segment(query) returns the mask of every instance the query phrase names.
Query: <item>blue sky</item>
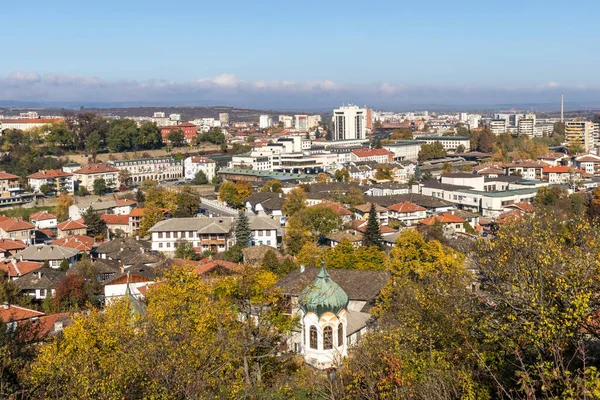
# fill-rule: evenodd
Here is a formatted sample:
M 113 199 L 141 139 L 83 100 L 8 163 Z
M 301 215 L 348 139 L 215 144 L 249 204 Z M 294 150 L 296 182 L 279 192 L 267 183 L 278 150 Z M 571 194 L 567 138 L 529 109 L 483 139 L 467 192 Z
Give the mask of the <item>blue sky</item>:
M 585 105 L 600 104 L 599 44 L 600 27 L 595 16 L 600 12 L 600 1 L 506 1 L 502 2 L 458 1 L 401 2 L 397 1 L 306 1 L 302 2 L 194 1 L 53 1 L 31 0 L 27 2 L 9 2 L 0 9 L 4 56 L 0 58 L 0 100 L 100 102 L 135 101 L 216 103 L 252 107 L 327 107 L 344 101 L 390 108 L 422 104 L 459 105 L 463 104 L 540 103 L 555 101 L 557 93 L 565 92 L 570 100 Z

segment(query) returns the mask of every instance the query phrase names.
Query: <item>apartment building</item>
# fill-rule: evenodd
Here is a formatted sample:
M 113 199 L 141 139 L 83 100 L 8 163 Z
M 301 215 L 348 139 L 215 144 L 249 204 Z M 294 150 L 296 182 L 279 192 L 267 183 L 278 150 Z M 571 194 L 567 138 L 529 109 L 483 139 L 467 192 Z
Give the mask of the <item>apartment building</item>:
M 271 127 L 273 123 L 273 122 L 269 115 L 260 115 L 259 120 L 259 128 L 262 129 L 267 129 Z
M 294 118 L 294 125 L 295 129 L 299 131 L 304 132 L 308 131 L 309 126 L 308 125 L 308 115 L 295 115 Z
M 204 157 L 195 156 L 186 158 L 183 165 L 184 175 L 185 179 L 189 180 L 193 180 L 197 173 L 201 171 L 205 174 L 209 182 L 215 177 L 216 173 L 216 161 L 208 158 Z
M 588 121 L 565 121 L 565 135 L 567 143 L 570 148 L 576 148 L 580 147 L 583 151 L 588 152 L 595 144 L 595 127 L 593 123 Z
M 446 151 L 453 152 L 457 151 L 458 147 L 462 145 L 467 153 L 471 149 L 470 138 L 466 136 L 433 136 L 419 135 L 415 137 L 415 139 L 427 143 L 427 144 L 440 143 Z
M 383 148 L 393 153 L 394 153 L 394 160 L 401 161 L 407 160 L 414 161 L 418 160 L 418 155 L 422 146 L 423 142 L 415 140 L 401 140 L 391 144 L 384 144 Z
M 333 110 L 334 136 L 335 141 L 359 139 L 365 139 L 366 135 L 366 125 L 367 109 L 352 105 L 347 105 Z
M 85 187 L 89 192 L 93 192 L 94 181 L 100 179 L 104 180 L 108 189 L 116 189 L 119 185 L 119 181 L 118 177 L 119 169 L 105 164 L 90 164 L 75 171 L 74 170 L 75 187 Z
M 42 170 L 28 176 L 27 177 L 29 185 L 34 192 L 41 192 L 41 187 L 45 185 L 49 188 L 50 192 L 56 193 L 61 192 L 74 193 L 74 175 L 71 173 L 65 172 L 61 170 Z
M 146 180 L 151 180 L 158 181 L 162 180 L 181 179 L 184 175 L 184 167 L 182 162 L 172 157 L 158 157 L 156 158 L 147 158 L 128 160 L 109 161 L 108 164 L 120 171 L 124 170 L 128 171 L 131 177 L 131 182 L 135 185 L 139 184 Z
M 11 197 L 17 195 L 21 190 L 19 181 L 19 177 L 15 175 L 0 171 L 0 192 L 2 197 Z
M 350 157 L 350 161 L 373 161 L 378 163 L 383 164 L 393 161 L 394 157 L 394 153 L 390 151 L 383 148 L 379 149 L 360 148 L 352 150 Z
M 491 119 L 489 123 L 489 128 L 492 133 L 496 135 L 502 134 L 507 132 L 507 120 L 505 119 Z
M 525 116 L 519 119 L 517 124 L 518 130 L 518 134 L 521 136 L 536 137 L 536 129 L 535 131 L 536 123 L 536 114 L 526 114 Z

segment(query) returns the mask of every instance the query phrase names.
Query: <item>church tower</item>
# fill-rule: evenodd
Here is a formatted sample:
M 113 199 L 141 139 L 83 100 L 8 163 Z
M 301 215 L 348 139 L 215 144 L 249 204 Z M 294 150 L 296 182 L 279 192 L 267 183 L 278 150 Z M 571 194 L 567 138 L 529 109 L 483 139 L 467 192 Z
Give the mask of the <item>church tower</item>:
M 302 342 L 305 361 L 316 368 L 325 369 L 338 366 L 343 358 L 347 356 L 347 309 L 349 298 L 347 294 L 338 284 L 333 281 L 322 263 L 321 269 L 313 282 L 300 292 L 298 299 L 301 310 L 302 330 L 303 337 Z

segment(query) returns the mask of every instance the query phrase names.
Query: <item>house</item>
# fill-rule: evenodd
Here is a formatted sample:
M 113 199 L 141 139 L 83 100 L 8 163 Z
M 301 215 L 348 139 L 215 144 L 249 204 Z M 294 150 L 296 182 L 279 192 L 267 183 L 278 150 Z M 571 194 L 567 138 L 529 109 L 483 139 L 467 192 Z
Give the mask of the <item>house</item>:
M 148 287 L 154 284 L 159 276 L 160 270 L 155 268 L 154 267 L 138 267 L 126 269 L 104 283 L 104 298 L 107 305 L 116 299 L 125 296 L 129 292 L 134 298 L 139 299 L 144 298 Z
M 198 172 L 202 171 L 205 175 L 208 181 L 211 182 L 216 175 L 216 161 L 205 157 L 194 156 L 192 157 L 187 157 L 184 161 L 184 176 L 186 180 L 193 180 Z
M 42 211 L 31 214 L 29 218 L 30 222 L 34 224 L 37 230 L 44 229 L 52 229 L 56 228 L 57 224 L 57 216 L 46 211 Z
M 34 300 L 42 300 L 49 296 L 54 296 L 58 286 L 66 276 L 65 272 L 60 271 L 50 268 L 42 267 L 15 280 L 15 286 L 20 290 L 22 294 L 31 296 Z
M 402 222 L 409 226 L 421 220 L 426 218 L 427 213 L 427 209 L 410 202 L 405 201 L 403 202 L 397 203 L 387 207 L 389 218 Z
M 207 257 L 201 260 L 197 261 L 178 259 L 172 259 L 172 265 L 187 267 L 193 267 L 195 273 L 201 276 L 214 275 L 232 275 L 241 272 L 245 268 L 243 264 L 214 259 L 211 257 Z
M 83 235 L 71 235 L 66 237 L 52 241 L 52 246 L 57 246 L 74 249 L 80 252 L 89 252 L 93 249 L 95 240 L 91 237 Z
M 525 179 L 534 180 L 538 180 L 542 179 L 542 170 L 549 165 L 545 163 L 538 161 L 539 162 L 529 161 L 522 161 L 520 162 L 505 164 L 503 166 L 506 175 L 516 175 L 520 176 Z
M 340 244 L 343 240 L 347 240 L 351 242 L 355 247 L 361 246 L 364 239 L 363 233 L 353 230 L 346 231 L 339 231 L 333 232 L 325 236 L 325 242 L 326 246 L 333 248 Z
M 380 225 L 379 230 L 384 241 L 384 244 L 388 243 L 395 244 L 395 239 L 398 235 L 399 231 L 390 227 L 387 225 Z M 359 233 L 364 234 L 366 231 L 368 223 L 368 219 L 366 220 L 355 220 L 352 222 L 348 231 L 350 233 Z M 391 236 L 394 239 L 390 239 Z
M 358 148 L 351 151 L 350 158 L 351 161 L 374 161 L 380 164 L 384 164 L 393 161 L 394 157 L 394 153 L 388 150 L 382 148 L 378 149 Z
M 50 267 L 55 269 L 59 268 L 63 260 L 67 260 L 70 266 L 76 261 L 80 250 L 60 246 L 50 245 L 34 245 L 16 253 L 13 258 L 22 261 L 30 261 L 41 262 L 43 263 L 47 261 Z
M 428 213 L 434 213 L 447 212 L 455 208 L 454 204 L 449 201 L 441 199 L 437 197 L 429 196 L 413 192 L 405 195 L 383 196 L 365 196 L 364 199 L 368 202 L 373 202 L 383 207 L 388 207 L 395 204 L 407 201 L 417 205 L 426 209 Z
M 349 224 L 352 220 L 354 214 L 349 210 L 344 207 L 340 204 L 327 200 L 325 200 L 320 203 L 310 206 L 311 207 L 322 206 L 330 208 L 337 214 L 339 215 L 341 219 L 343 224 Z
M 265 255 L 270 251 L 274 252 L 278 259 L 284 256 L 276 249 L 271 246 L 265 245 L 256 245 L 242 249 L 243 259 L 245 264 L 254 264 L 261 263 Z
M 547 166 L 542 169 L 543 178 L 548 181 L 549 184 L 562 184 L 575 185 L 578 181 L 582 181 L 585 175 L 588 175 L 584 171 L 569 167 L 565 166 Z
M 19 181 L 19 177 L 15 175 L 0 171 L 0 191 L 1 197 L 12 197 L 21 192 L 21 189 Z
M 13 255 L 17 252 L 26 248 L 28 246 L 24 242 L 19 240 L 5 239 L 0 239 L 0 260 L 7 258 Z
M 180 241 L 189 241 L 197 251 L 201 252 L 207 250 L 218 252 L 224 252 L 236 242 L 233 234 L 234 224 L 234 217 L 202 218 L 175 218 L 159 222 L 150 229 L 152 237 L 152 250 L 169 253 L 174 252 L 176 243 Z M 249 222 L 251 233 L 250 245 L 261 244 L 276 247 L 281 235 L 280 222 L 269 217 L 249 216 Z
M 322 369 L 337 366 L 347 353 L 348 347 L 356 343 L 362 335 L 368 331 L 367 323 L 371 317 L 369 312 L 381 290 L 386 286 L 391 276 L 387 271 L 372 271 L 316 268 L 312 267 L 300 267 L 282 278 L 276 284 L 284 294 L 284 306 L 288 314 L 299 318 L 299 326 L 291 332 L 287 342 L 288 349 L 302 355 L 307 363 L 317 368 Z
M 565 153 L 555 152 L 551 152 L 538 157 L 537 159 L 542 162 L 543 162 L 551 166 L 557 166 L 562 164 L 568 157 Z
M 282 210 L 285 199 L 282 193 L 264 192 L 255 193 L 243 200 L 247 210 L 252 210 L 256 215 L 263 216 L 270 216 L 277 217 L 281 223 L 284 223 L 283 218 L 283 212 Z
M 57 193 L 62 192 L 66 192 L 70 194 L 74 194 L 74 174 L 62 171 L 63 170 L 42 170 L 28 176 L 27 177 L 29 185 L 33 191 L 39 193 L 44 185 L 48 188 L 49 192 Z
M 8 239 L 19 240 L 29 245 L 32 241 L 33 235 L 34 225 L 30 223 L 19 218 L 13 218 L 4 216 L 0 216 L 0 239 Z
M 373 196 L 388 196 L 404 194 L 408 194 L 410 191 L 408 185 L 392 182 L 387 182 L 385 183 L 380 183 L 373 185 L 367 190 L 365 192 L 366 195 Z
M 0 306 L 0 320 L 8 326 L 9 331 L 13 332 L 17 331 L 20 339 L 28 342 L 41 340 L 49 336 L 53 336 L 61 333 L 64 327 L 70 325 L 72 321 L 68 314 L 63 313 L 47 315 L 40 311 L 30 309 L 10 304 L 4 304 Z M 23 328 L 23 331 L 18 331 L 19 328 Z
M 363 220 L 368 220 L 372 202 L 356 206 L 355 207 L 355 215 L 357 219 Z M 380 224 L 384 225 L 388 225 L 388 220 L 389 218 L 387 209 L 376 204 L 375 205 L 375 210 L 377 214 Z
M 36 270 L 43 267 L 43 263 L 39 262 L 21 261 L 20 261 L 13 258 L 0 261 L 0 268 L 8 278 L 14 280 L 20 277 Z
M 94 181 L 101 179 L 105 180 L 106 188 L 109 190 L 116 190 L 119 186 L 119 179 L 118 177 L 119 169 L 103 164 L 90 164 L 75 171 L 74 170 L 75 187 L 85 187 L 91 194 L 94 190 Z
M 108 214 L 104 214 L 100 217 L 106 224 L 109 231 L 114 234 L 119 233 L 126 235 L 131 234 L 131 230 L 129 221 L 130 219 L 129 215 L 120 215 Z
M 57 225 L 57 238 L 64 238 L 68 236 L 75 235 L 87 235 L 87 226 L 78 220 L 67 220 Z
M 124 215 L 128 215 L 137 207 L 137 202 L 132 200 L 122 199 L 113 199 L 115 200 L 84 202 L 80 202 L 80 204 L 74 204 L 69 207 L 69 219 L 76 220 L 82 218 L 82 214 L 91 208 L 96 213 L 100 215 L 107 214 Z
M 152 251 L 150 242 L 142 241 L 131 238 L 117 238 L 98 246 L 95 252 L 100 260 L 105 261 L 111 261 L 115 262 L 120 266 L 124 268 L 141 267 L 149 267 L 158 268 L 162 266 L 165 261 L 165 257 L 161 254 Z
M 144 214 L 144 209 L 139 207 L 132 210 L 130 214 L 128 215 L 129 219 L 129 230 L 130 234 L 136 234 L 140 227 L 141 219 Z M 168 209 L 162 209 L 163 213 L 164 219 L 167 219 L 171 217 L 170 213 Z
M 452 230 L 455 232 L 465 233 L 464 223 L 468 222 L 463 219 L 450 213 L 442 213 L 442 214 L 427 218 L 419 222 L 419 224 L 427 226 L 432 226 L 437 223 L 439 223 L 444 227 L 442 228 Z
M 586 155 L 581 155 L 574 157 L 573 162 L 574 167 L 581 170 L 590 175 L 596 176 L 600 176 L 600 156 L 593 154 L 584 154 Z

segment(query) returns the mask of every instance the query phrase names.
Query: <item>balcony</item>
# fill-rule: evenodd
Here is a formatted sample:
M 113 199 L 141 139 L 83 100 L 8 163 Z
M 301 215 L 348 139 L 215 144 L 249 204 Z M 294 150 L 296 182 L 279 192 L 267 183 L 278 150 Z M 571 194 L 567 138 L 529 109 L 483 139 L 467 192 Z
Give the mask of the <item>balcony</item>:
M 201 239 L 200 242 L 201 245 L 224 245 L 226 244 L 226 240 L 224 239 Z

